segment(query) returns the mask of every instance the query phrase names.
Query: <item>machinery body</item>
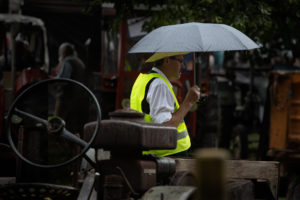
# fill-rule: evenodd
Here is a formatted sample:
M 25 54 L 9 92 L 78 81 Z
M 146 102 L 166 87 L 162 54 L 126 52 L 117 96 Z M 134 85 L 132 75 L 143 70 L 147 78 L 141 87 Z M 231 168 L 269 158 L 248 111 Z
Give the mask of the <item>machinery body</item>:
M 141 197 L 146 191 L 155 186 L 169 183 L 176 170 L 176 164 L 174 159 L 166 157 L 157 157 L 153 155 L 143 155 L 141 151 L 155 149 L 171 149 L 176 147 L 177 138 L 177 132 L 176 128 L 163 126 L 158 124 L 144 123 L 142 114 L 132 110 L 118 110 L 110 114 L 112 118 L 108 120 L 102 120 L 100 132 L 93 143 L 92 147 L 99 148 L 110 151 L 111 157 L 109 160 L 101 160 L 96 162 L 97 170 L 101 175 L 99 179 L 98 195 L 100 195 L 100 199 L 124 199 L 132 197 Z M 94 129 L 95 123 L 93 122 L 85 125 L 84 134 L 87 138 Z

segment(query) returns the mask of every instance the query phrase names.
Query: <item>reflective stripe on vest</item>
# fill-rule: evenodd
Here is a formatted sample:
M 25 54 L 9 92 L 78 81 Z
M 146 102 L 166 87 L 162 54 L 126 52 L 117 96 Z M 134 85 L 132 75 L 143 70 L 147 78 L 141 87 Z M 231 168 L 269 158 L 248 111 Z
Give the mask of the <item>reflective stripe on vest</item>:
M 186 137 L 188 134 L 189 133 L 185 130 L 181 132 L 178 132 L 177 136 L 177 140 L 179 140 Z
M 176 112 L 179 108 L 179 104 L 171 86 L 167 80 L 164 77 L 157 73 L 143 74 L 141 73 L 136 80 L 132 89 L 131 95 L 130 98 L 130 108 L 134 110 L 136 110 L 145 114 L 144 120 L 147 122 L 152 122 L 152 119 L 150 115 L 144 112 L 143 111 L 142 105 L 141 105 L 144 98 L 146 98 L 146 87 L 149 82 L 150 81 L 154 78 L 160 78 L 166 83 L 174 98 L 175 103 L 174 108 L 174 112 Z M 181 122 L 177 128 L 177 145 L 176 149 L 170 150 L 153 150 L 142 153 L 153 153 L 157 155 L 158 156 L 164 156 L 173 154 L 181 152 L 187 150 L 190 146 L 190 140 L 185 122 Z

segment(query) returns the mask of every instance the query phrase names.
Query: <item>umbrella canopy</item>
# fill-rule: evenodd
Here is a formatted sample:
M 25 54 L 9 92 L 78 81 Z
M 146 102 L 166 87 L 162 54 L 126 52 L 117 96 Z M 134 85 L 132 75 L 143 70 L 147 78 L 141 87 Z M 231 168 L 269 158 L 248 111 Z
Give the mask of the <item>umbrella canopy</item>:
M 224 24 L 202 23 L 191 22 L 191 23 L 163 26 L 156 29 L 152 31 L 145 36 L 130 49 L 129 53 L 144 53 L 167 52 L 201 52 L 220 51 L 243 50 L 248 50 L 258 48 L 260 47 L 257 44 L 244 34 L 238 30 L 230 26 Z

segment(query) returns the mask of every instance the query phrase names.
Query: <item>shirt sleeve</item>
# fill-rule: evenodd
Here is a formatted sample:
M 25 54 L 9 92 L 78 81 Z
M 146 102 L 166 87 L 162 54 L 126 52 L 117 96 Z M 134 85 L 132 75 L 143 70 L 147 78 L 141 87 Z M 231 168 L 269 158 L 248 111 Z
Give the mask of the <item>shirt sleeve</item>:
M 72 71 L 72 67 L 70 63 L 65 61 L 61 67 L 57 76 L 57 78 L 71 78 Z
M 149 103 L 150 109 L 150 113 L 149 113 L 154 123 L 163 123 L 168 121 L 172 118 L 172 114 L 174 111 L 174 99 L 172 94 L 168 87 L 164 81 L 158 78 L 156 78 L 151 84 L 146 98 L 148 103 Z

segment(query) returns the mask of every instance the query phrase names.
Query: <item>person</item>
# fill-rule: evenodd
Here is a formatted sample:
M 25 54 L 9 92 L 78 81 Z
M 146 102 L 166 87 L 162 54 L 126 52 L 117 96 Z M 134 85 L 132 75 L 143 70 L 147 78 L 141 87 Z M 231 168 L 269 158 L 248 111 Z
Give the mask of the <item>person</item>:
M 60 45 L 58 50 L 59 62 L 58 66 L 59 66 L 57 75 L 55 76 L 58 78 L 67 78 L 71 79 L 84 83 L 86 82 L 86 68 L 82 60 L 76 55 L 76 51 L 74 47 L 71 43 L 70 43 L 65 42 Z
M 67 122 L 66 128 L 73 133 L 78 133 L 82 136 L 83 127 L 87 120 L 89 109 L 88 111 L 89 99 L 87 92 L 83 92 L 83 89 L 78 86 L 72 85 L 63 85 L 61 94 L 56 101 L 55 107 L 54 114 L 63 118 Z M 59 62 L 57 69 L 57 75 L 53 78 L 65 78 L 74 80 L 86 85 L 87 81 L 86 72 L 86 68 L 84 64 L 80 58 L 76 55 L 76 51 L 74 47 L 71 43 L 64 42 L 60 45 L 58 50 Z
M 166 156 L 170 155 L 175 156 L 187 156 L 187 150 L 190 148 L 191 144 L 184 118 L 193 105 L 200 99 L 200 88 L 196 85 L 190 88 L 189 89 L 181 105 L 180 106 L 172 88 L 171 81 L 179 79 L 184 62 L 183 53 L 156 53 L 145 62 L 151 62 L 155 61 L 155 67 L 153 67 L 149 73 L 145 74 L 141 73 L 136 80 L 132 88 L 130 99 L 130 108 L 145 114 L 144 119 L 147 122 L 151 122 L 163 124 L 169 126 L 177 127 L 177 145 L 176 149 L 166 150 L 152 150 L 143 152 L 143 154 L 154 154 L 157 156 Z

